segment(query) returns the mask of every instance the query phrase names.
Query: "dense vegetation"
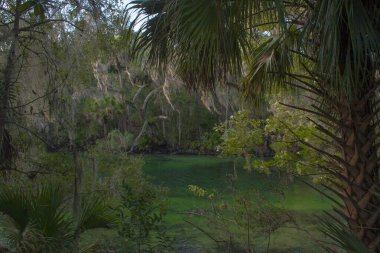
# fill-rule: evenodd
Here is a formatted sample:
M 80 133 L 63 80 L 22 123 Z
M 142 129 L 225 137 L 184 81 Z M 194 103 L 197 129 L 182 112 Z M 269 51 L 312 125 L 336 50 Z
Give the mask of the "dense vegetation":
M 288 252 L 295 249 L 304 252 L 380 252 L 380 227 L 378 94 L 380 53 L 380 6 L 378 2 L 366 0 L 294 0 L 288 1 L 236 0 L 230 1 L 156 0 L 126 1 L 112 0 L 0 0 L 0 252 Z M 295 206 L 288 203 L 299 195 L 303 196 Z

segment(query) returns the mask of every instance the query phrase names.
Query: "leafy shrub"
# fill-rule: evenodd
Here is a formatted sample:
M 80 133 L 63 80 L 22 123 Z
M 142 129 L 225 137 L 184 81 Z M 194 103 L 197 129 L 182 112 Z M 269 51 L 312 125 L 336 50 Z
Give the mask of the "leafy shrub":
M 119 234 L 127 239 L 130 252 L 167 252 L 172 249 L 172 239 L 167 234 L 166 229 L 163 223 L 163 219 L 165 214 L 165 206 L 161 196 L 164 191 L 145 182 L 138 187 L 131 182 L 123 181 L 122 188 L 121 202 L 118 208 L 119 217 L 121 222 L 119 228 Z

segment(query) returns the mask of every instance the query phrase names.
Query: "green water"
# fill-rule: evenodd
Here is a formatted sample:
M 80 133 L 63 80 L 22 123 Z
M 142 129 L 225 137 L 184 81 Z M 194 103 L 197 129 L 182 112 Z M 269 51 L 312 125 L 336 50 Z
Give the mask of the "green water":
M 237 181 L 230 180 L 233 167 L 232 159 L 209 156 L 189 156 L 149 155 L 143 157 L 145 163 L 144 170 L 153 183 L 168 187 L 168 213 L 166 219 L 175 235 L 183 240 L 184 248 L 189 247 L 193 249 L 184 252 L 205 252 L 204 248 L 212 248 L 212 242 L 202 233 L 185 222 L 186 217 L 184 213 L 196 208 L 209 206 L 209 201 L 195 196 L 188 191 L 187 185 L 197 185 L 211 192 L 217 192 L 228 198 L 231 194 L 231 187 L 242 191 L 255 189 L 261 192 L 273 205 L 284 208 L 293 214 L 299 227 L 308 232 L 296 229 L 291 226 L 279 229 L 273 236 L 271 240 L 271 252 L 321 252 L 313 240 L 322 236 L 318 232 L 318 226 L 313 214 L 319 214 L 325 210 L 330 210 L 332 205 L 323 195 L 301 182 L 285 182 L 283 178 L 278 175 L 265 175 L 253 172 L 249 173 L 239 166 Z M 258 244 L 265 244 L 258 238 Z M 203 221 L 197 220 L 198 224 Z

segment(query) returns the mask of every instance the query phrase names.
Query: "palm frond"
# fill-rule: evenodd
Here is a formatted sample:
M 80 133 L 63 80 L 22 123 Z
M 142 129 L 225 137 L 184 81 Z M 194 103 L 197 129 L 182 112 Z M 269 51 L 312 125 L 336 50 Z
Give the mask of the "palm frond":
M 148 63 L 164 71 L 169 64 L 175 67 L 176 72 L 185 82 L 190 87 L 194 88 L 213 89 L 217 83 L 225 83 L 227 74 L 231 74 L 237 77 L 241 75 L 243 59 L 249 51 L 252 41 L 258 35 L 256 27 L 270 25 L 272 30 L 276 23 L 269 20 L 278 20 L 279 12 L 276 3 L 281 1 L 250 1 L 246 0 L 226 1 L 198 1 L 186 0 L 176 1 L 172 0 L 162 1 L 133 1 L 131 9 L 137 9 L 141 15 L 136 19 L 143 19 L 141 28 L 136 37 L 134 51 L 147 55 Z
M 83 201 L 81 212 L 78 219 L 74 223 L 74 219 L 65 207 L 64 196 L 64 192 L 59 184 L 54 184 L 51 183 L 38 185 L 33 188 L 27 187 L 11 186 L 4 186 L 0 187 L 0 209 L 1 237 L 6 239 L 7 246 L 19 252 L 72 252 L 78 248 L 78 239 L 80 234 L 86 230 L 96 228 L 107 228 L 116 223 L 115 218 L 112 214 L 104 201 L 99 198 L 93 198 Z
M 116 223 L 116 218 L 111 211 L 104 200 L 100 198 L 93 197 L 88 200 L 83 201 L 81 206 L 81 210 L 77 219 L 75 229 L 75 235 L 77 236 L 81 233 L 86 230 L 98 228 L 109 228 Z
M 330 238 L 335 246 L 348 252 L 357 253 L 371 253 L 371 251 L 354 235 L 347 229 L 347 227 L 338 221 L 327 218 L 321 221 L 322 227 L 321 231 L 328 237 Z
M 63 196 L 59 186 L 50 185 L 38 185 L 35 190 L 28 187 L 11 186 L 3 186 L 0 190 L 0 212 L 4 218 L 1 221 L 4 228 L 3 235 L 7 240 L 10 247 L 23 251 L 34 249 L 34 251 L 44 250 L 47 252 L 60 252 L 63 248 L 67 248 L 72 240 L 71 227 L 71 223 L 67 218 L 67 216 L 63 209 Z
M 31 198 L 23 189 L 19 188 L 12 188 L 8 186 L 3 185 L 0 189 L 0 212 L 7 217 L 14 227 L 16 229 L 21 233 L 26 229 L 30 220 L 30 215 L 28 211 L 31 207 Z
M 64 195 L 60 185 L 44 184 L 46 185 L 41 185 L 34 191 L 31 212 L 31 219 L 36 225 L 37 229 L 41 232 L 45 239 L 46 243 L 45 248 L 50 252 L 72 247 L 73 236 L 71 232 L 73 224 L 64 208 Z
M 308 50 L 317 50 L 318 64 L 317 68 L 319 72 L 324 74 L 326 81 L 337 94 L 344 94 L 351 99 L 354 94 L 361 94 L 363 88 L 375 80 L 367 80 L 374 77 L 379 65 L 380 43 L 380 31 L 379 27 L 380 5 L 371 1 L 350 1 L 340 0 L 336 1 L 322 0 L 317 2 L 311 18 L 305 27 L 304 32 L 305 41 L 308 41 Z
M 352 233 L 346 224 L 342 221 L 341 217 L 337 217 L 330 213 L 326 213 L 326 215 L 322 217 L 319 217 L 321 225 L 321 231 L 329 238 L 330 238 L 334 246 L 347 252 L 358 253 L 368 253 L 372 252 L 367 246 Z M 380 196 L 380 190 L 377 188 L 371 191 L 372 194 L 378 197 Z M 378 229 L 374 226 L 369 228 L 374 230 Z M 368 214 L 376 215 L 376 213 L 370 213 Z M 326 248 L 330 250 L 329 246 Z
M 276 94 L 280 91 L 292 87 L 287 84 L 291 83 L 290 73 L 294 72 L 295 59 L 294 55 L 290 53 L 290 49 L 294 46 L 292 35 L 289 32 L 280 36 L 274 36 L 265 40 L 252 51 L 251 55 L 247 61 L 247 72 L 242 81 L 242 89 L 244 96 L 255 102 L 255 104 L 260 104 L 264 97 L 270 94 Z

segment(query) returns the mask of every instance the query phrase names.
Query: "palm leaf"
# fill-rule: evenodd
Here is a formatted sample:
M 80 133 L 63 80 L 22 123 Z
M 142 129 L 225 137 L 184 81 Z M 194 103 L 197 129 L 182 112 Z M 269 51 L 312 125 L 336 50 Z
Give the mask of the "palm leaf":
M 3 228 L 0 232 L 2 238 L 6 239 L 7 246 L 17 252 L 72 252 L 77 249 L 79 235 L 86 230 L 96 228 L 107 228 L 115 223 L 115 218 L 110 211 L 105 202 L 98 198 L 92 198 L 83 202 L 81 212 L 78 219 L 74 223 L 72 215 L 65 209 L 64 194 L 59 184 L 43 184 L 35 186 L 34 189 L 28 187 L 11 186 L 2 186 L 0 189 L 0 221 Z
M 107 206 L 105 201 L 100 198 L 93 197 L 88 200 L 83 201 L 80 212 L 77 219 L 75 229 L 75 235 L 77 236 L 86 230 L 98 228 L 109 228 L 116 223 L 116 218 L 111 211 L 111 209 Z
M 38 187 L 33 194 L 33 205 L 31 211 L 31 219 L 36 225 L 37 229 L 41 232 L 44 237 L 46 242 L 45 247 L 48 252 L 56 252 L 65 248 L 69 248 L 73 247 L 73 236 L 72 232 L 73 228 L 73 224 L 64 208 L 64 195 L 60 185 L 46 184 Z
M 29 195 L 21 188 L 13 188 L 6 186 L 2 186 L 0 189 L 0 212 L 9 218 L 13 224 L 14 227 L 22 233 L 28 225 L 30 218 L 28 211 L 31 207 L 31 199 Z
M 279 16 L 283 17 L 283 9 L 280 15 L 280 8 L 276 8 L 276 2 L 281 3 L 277 7 L 283 6 L 282 1 L 256 1 L 251 0 L 221 1 L 203 1 L 181 0 L 153 1 L 134 1 L 131 9 L 138 9 L 140 14 L 135 20 L 144 20 L 135 42 L 134 50 L 147 56 L 148 63 L 163 71 L 170 65 L 175 66 L 176 72 L 185 82 L 190 87 L 194 88 L 213 89 L 217 83 L 225 83 L 228 75 L 241 76 L 243 60 L 249 51 L 254 37 L 258 35 L 256 27 L 264 27 L 270 25 L 271 30 L 275 24 L 269 20 L 278 20 Z M 157 8 L 150 7 L 155 5 Z
M 357 253 L 371 253 L 371 251 L 354 235 L 348 230 L 346 226 L 336 220 L 332 220 L 327 218 L 327 219 L 321 221 L 322 227 L 321 231 L 330 238 L 335 246 L 348 252 Z
M 343 222 L 335 217 L 331 214 L 327 213 L 324 217 L 320 218 L 321 224 L 322 225 L 321 230 L 324 234 L 332 240 L 334 246 L 347 252 L 358 253 L 372 253 L 365 244 L 355 236 Z M 372 191 L 372 195 L 380 196 L 380 192 L 378 188 Z M 377 229 L 375 226 L 371 229 Z M 335 251 L 329 249 L 333 252 Z
M 368 78 L 375 76 L 375 72 L 379 66 L 378 57 L 380 53 L 380 22 L 378 17 L 380 16 L 380 4 L 368 2 L 366 7 L 366 1 L 350 1 L 340 0 L 334 1 L 322 0 L 317 2 L 312 16 L 304 29 L 304 37 L 309 51 L 315 50 L 315 45 L 320 46 L 317 52 L 318 62 L 317 70 L 325 75 L 326 82 L 331 86 L 330 90 L 334 91 L 338 94 L 344 94 L 351 98 L 356 94 L 361 94 L 361 90 L 368 84 Z M 315 41 L 317 37 L 319 41 Z
M 59 185 L 54 186 L 49 184 L 47 185 L 38 185 L 34 190 L 27 187 L 11 186 L 3 186 L 0 190 L 0 212 L 4 218 L 0 221 L 4 227 L 3 235 L 7 240 L 10 247 L 22 252 L 30 250 L 35 251 L 43 250 L 47 252 L 58 252 L 69 247 L 74 237 L 70 234 L 71 228 L 71 224 L 66 214 L 63 209 L 63 197 Z
M 277 94 L 282 91 L 293 87 L 289 85 L 291 82 L 291 75 L 288 74 L 294 72 L 295 64 L 295 59 L 294 55 L 290 53 L 290 48 L 294 47 L 293 36 L 296 37 L 296 34 L 292 34 L 289 32 L 280 36 L 273 36 L 265 40 L 256 47 L 252 52 L 247 62 L 247 72 L 242 81 L 242 90 L 246 98 L 253 100 L 256 104 L 260 104 L 264 97 L 268 95 Z

